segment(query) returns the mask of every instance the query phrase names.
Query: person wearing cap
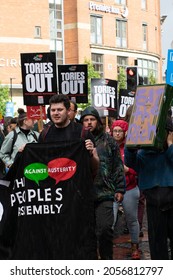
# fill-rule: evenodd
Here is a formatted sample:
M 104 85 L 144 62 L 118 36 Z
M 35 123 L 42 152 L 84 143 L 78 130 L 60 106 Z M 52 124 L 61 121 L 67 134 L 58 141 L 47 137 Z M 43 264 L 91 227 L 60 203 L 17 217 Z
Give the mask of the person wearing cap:
M 21 108 L 19 108 L 18 111 L 17 125 L 14 130 L 15 130 L 16 135 L 17 135 L 15 143 L 13 143 L 13 139 L 15 134 L 13 130 L 7 134 L 2 144 L 0 151 L 0 157 L 5 164 L 8 169 L 13 163 L 17 153 L 22 151 L 27 143 L 32 143 L 37 142 L 38 137 L 39 133 L 35 131 L 33 131 L 34 121 L 31 119 L 27 118 L 27 115 L 25 111 Z
M 124 164 L 124 169 L 126 181 L 126 192 L 122 203 L 124 210 L 126 222 L 128 227 L 131 239 L 131 256 L 132 260 L 136 260 L 140 259 L 139 244 L 139 233 L 138 210 L 139 194 L 139 189 L 137 185 L 137 178 L 136 180 L 137 175 L 136 171 Z M 124 148 L 126 139 L 126 135 L 128 130 L 128 124 L 126 121 L 122 120 L 117 120 L 112 123 L 112 131 L 113 137 L 119 146 L 122 159 L 124 163 Z M 118 209 L 118 205 L 116 201 L 114 202 L 115 220 L 117 215 Z
M 148 231 L 150 254 L 152 260 L 166 260 L 173 259 L 173 126 L 171 118 L 167 117 L 165 130 L 166 134 L 165 140 L 163 143 L 163 149 L 149 148 L 133 149 L 125 147 L 125 164 L 135 170 L 138 175 L 138 187 L 144 192 L 146 199 L 146 206 L 148 226 Z
M 113 259 L 113 231 L 112 227 L 113 221 L 113 203 L 114 199 L 120 202 L 122 201 L 125 190 L 124 170 L 123 165 L 120 154 L 119 148 L 117 144 L 113 138 L 109 134 L 104 132 L 104 128 L 98 112 L 93 106 L 88 106 L 81 114 L 81 118 L 80 120 L 85 128 L 90 130 L 94 137 L 98 154 L 100 161 L 99 169 L 94 181 L 95 206 L 96 226 L 96 230 L 98 245 L 98 257 L 106 260 Z

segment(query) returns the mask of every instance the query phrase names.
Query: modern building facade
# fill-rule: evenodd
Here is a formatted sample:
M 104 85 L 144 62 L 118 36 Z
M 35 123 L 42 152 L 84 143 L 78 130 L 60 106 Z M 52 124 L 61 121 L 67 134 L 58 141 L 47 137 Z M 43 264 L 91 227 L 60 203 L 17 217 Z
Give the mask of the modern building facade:
M 161 30 L 160 11 L 160 0 L 104 0 L 100 1 L 76 0 L 27 0 L 23 1 L 19 0 L 1 0 L 0 19 L 0 81 L 2 85 L 8 85 L 12 93 L 12 98 L 18 107 L 22 105 L 22 87 L 20 55 L 22 53 L 47 52 L 56 51 L 57 64 L 83 64 L 86 59 L 92 61 L 96 70 L 100 73 L 102 77 L 116 80 L 118 72 L 119 66 L 125 67 L 134 65 L 138 66 L 139 75 L 143 77 L 146 84 L 149 76 L 152 73 L 158 83 L 162 82 Z

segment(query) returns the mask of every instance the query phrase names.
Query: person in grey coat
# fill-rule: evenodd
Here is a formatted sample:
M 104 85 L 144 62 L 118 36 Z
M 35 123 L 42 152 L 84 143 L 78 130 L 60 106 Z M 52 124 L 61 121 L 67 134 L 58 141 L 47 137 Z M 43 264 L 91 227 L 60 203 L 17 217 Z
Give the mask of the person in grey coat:
M 2 144 L 0 151 L 0 158 L 4 163 L 7 169 L 10 168 L 13 163 L 17 153 L 22 152 L 26 144 L 29 143 L 37 142 L 37 141 L 39 134 L 38 132 L 34 131 L 33 132 L 34 122 L 32 119 L 28 118 L 26 112 L 22 109 L 18 109 L 18 114 L 19 112 L 18 119 L 18 124 L 14 131 L 12 131 L 8 134 L 6 136 Z M 15 137 L 15 142 L 14 140 Z

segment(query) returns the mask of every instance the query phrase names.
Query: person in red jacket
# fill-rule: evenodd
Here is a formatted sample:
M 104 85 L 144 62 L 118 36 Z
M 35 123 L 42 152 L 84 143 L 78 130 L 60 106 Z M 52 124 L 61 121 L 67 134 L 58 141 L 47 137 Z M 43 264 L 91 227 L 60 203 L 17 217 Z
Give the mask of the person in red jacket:
M 137 185 L 137 173 L 131 168 L 130 168 L 124 164 L 124 168 L 126 181 L 126 193 L 124 194 L 124 198 L 122 203 L 124 210 L 126 220 L 130 235 L 131 239 L 131 250 L 132 248 L 131 258 L 134 260 L 140 259 L 140 255 L 138 247 L 139 247 L 139 231 L 138 212 L 139 194 L 139 189 Z M 113 138 L 115 139 L 119 146 L 122 159 L 124 163 L 124 149 L 127 131 L 128 129 L 128 124 L 126 121 L 122 120 L 117 120 L 112 123 L 112 130 Z M 118 207 L 117 202 L 114 202 L 114 206 L 115 214 Z

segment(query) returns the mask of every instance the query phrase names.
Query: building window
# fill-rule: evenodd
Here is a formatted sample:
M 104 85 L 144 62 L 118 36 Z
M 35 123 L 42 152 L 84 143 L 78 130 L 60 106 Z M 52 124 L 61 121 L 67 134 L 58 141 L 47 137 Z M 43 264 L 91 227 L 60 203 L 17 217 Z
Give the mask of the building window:
M 128 65 L 128 58 L 126 57 L 121 56 L 117 56 L 117 74 L 119 71 L 119 67 L 124 68 L 122 69 L 126 69 L 126 68 Z
M 59 16 L 60 12 L 60 11 L 50 9 L 49 11 L 50 23 L 50 37 L 51 39 L 62 38 L 62 18 L 61 20 Z
M 94 68 L 94 70 L 98 72 L 100 75 L 102 79 L 104 77 L 103 68 L 103 56 L 102 54 L 98 54 L 92 53 L 91 56 L 92 61 Z
M 37 38 L 41 38 L 41 26 L 35 26 L 35 32 L 34 37 Z
M 126 0 L 115 0 L 116 5 L 117 4 L 126 5 Z
M 127 48 L 127 22 L 122 20 L 116 20 L 116 47 Z
M 141 9 L 143 10 L 147 10 L 147 0 L 141 0 Z
M 117 65 L 122 67 L 125 68 L 128 64 L 128 58 L 126 57 L 121 56 L 117 56 Z
M 94 44 L 100 44 L 101 46 L 102 42 L 102 17 L 96 16 L 92 16 L 90 17 L 91 31 L 91 43 Z
M 142 46 L 143 50 L 147 50 L 147 24 L 145 23 L 143 24 L 142 25 Z
M 158 79 L 158 63 L 154 61 L 150 60 L 141 59 L 137 59 L 137 63 L 139 75 L 142 77 L 143 77 L 144 83 L 144 84 L 148 84 L 149 82 L 148 78 L 152 75 L 155 79 L 157 83 Z
M 50 30 L 50 51 L 56 52 L 56 58 L 57 64 L 63 64 L 64 60 L 64 47 L 63 49 L 64 39 L 63 20 L 63 1 L 61 0 L 49 0 L 49 10 Z

